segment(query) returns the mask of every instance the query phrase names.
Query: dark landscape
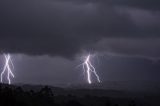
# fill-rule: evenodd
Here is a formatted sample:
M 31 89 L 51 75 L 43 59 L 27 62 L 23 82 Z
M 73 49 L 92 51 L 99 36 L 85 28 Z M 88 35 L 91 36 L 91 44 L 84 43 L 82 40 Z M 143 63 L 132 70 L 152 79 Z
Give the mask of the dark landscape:
M 75 88 L 77 87 L 64 88 L 48 86 L 36 85 L 27 85 L 29 84 L 23 85 L 9 85 L 1 84 L 0 87 L 0 97 L 1 103 L 0 101 L 0 106 L 159 106 L 160 104 L 160 92 L 156 91 L 156 93 L 151 92 L 133 91 L 114 90 L 108 89 L 95 89 L 91 88 L 95 85 L 93 85 L 90 89 L 88 85 L 87 87 L 83 89 Z

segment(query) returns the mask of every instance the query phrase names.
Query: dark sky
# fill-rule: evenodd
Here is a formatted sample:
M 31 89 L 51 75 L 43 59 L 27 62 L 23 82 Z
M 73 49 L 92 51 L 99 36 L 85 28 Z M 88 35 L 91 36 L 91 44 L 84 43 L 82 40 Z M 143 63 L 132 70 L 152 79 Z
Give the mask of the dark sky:
M 81 69 L 75 67 L 81 63 L 82 57 L 88 53 L 96 53 L 99 58 L 99 62 L 92 60 L 96 66 L 97 72 L 101 77 L 101 81 L 115 80 L 119 81 L 124 80 L 128 81 L 131 80 L 139 80 L 160 81 L 159 74 L 160 76 L 160 19 L 160 0 L 0 0 L 0 53 L 11 53 L 14 62 L 16 78 L 14 80 L 15 83 L 21 82 L 24 83 L 49 84 L 60 83 L 74 83 L 85 82 Z M 1 55 L 1 68 L 3 65 L 3 58 Z

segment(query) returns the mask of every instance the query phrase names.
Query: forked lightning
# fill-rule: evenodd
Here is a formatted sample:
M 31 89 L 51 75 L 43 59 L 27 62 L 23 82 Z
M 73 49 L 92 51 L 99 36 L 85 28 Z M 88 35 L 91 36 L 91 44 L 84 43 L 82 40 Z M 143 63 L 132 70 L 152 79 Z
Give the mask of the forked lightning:
M 8 84 L 11 84 L 11 80 L 10 77 L 12 76 L 14 79 L 14 73 L 13 75 L 12 69 L 14 69 L 14 68 L 11 58 L 10 54 L 4 54 L 5 60 L 5 64 L 3 70 L 1 74 L 1 81 L 3 84 L 3 76 L 5 73 L 6 72 L 7 72 L 7 76 Z M 12 67 L 11 68 L 11 66 L 12 66 Z
M 82 63 L 84 72 L 85 73 L 87 74 L 87 80 L 90 85 L 92 82 L 91 74 L 93 73 L 94 74 L 96 78 L 99 83 L 101 82 L 99 77 L 94 67 L 91 63 L 91 60 L 90 62 L 91 55 L 89 54 L 85 59 L 83 65 Z

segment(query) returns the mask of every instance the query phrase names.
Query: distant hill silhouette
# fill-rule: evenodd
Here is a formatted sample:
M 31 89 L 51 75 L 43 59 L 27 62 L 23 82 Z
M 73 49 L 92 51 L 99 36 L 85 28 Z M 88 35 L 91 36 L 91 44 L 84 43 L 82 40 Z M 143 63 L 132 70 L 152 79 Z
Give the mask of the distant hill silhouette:
M 20 85 L 22 86 L 12 85 L 0 84 L 0 106 L 160 106 L 160 96 L 159 94 L 155 95 L 150 95 L 137 92 L 131 93 L 132 92 L 114 90 L 96 89 L 77 89 L 53 87 L 49 86 L 35 85 L 37 86 L 31 85 Z

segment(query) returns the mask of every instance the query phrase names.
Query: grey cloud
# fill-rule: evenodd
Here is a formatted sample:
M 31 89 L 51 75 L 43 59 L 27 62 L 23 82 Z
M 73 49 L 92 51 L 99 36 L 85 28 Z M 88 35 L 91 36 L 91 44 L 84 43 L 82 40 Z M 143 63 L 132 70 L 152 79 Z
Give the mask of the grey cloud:
M 155 10 L 158 11 L 160 10 L 159 4 L 160 6 L 160 1 L 158 0 L 52 0 L 54 1 L 58 1 L 63 2 L 61 1 L 65 2 L 69 2 L 81 4 L 88 3 L 97 3 L 107 5 L 117 6 L 124 7 L 134 8 L 145 9 L 153 11 Z
M 60 1 L 42 0 L 13 0 L 15 1 L 9 0 L 1 0 L 0 3 L 0 35 L 0 50 L 3 52 L 30 54 L 42 55 L 45 54 L 54 55 L 58 55 L 66 57 L 73 57 L 77 53 L 78 53 L 84 48 L 89 45 L 91 45 L 103 38 L 125 38 L 123 37 L 132 38 L 159 37 L 160 31 L 159 32 L 160 24 L 143 27 L 139 25 L 135 24 L 134 20 L 132 19 L 131 15 L 126 12 L 121 13 L 118 9 L 111 5 L 107 4 L 107 6 L 101 3 L 95 3 L 97 2 L 89 3 L 76 3 Z
M 96 44 L 95 45 L 93 48 L 94 48 L 104 55 L 105 54 L 106 56 L 106 54 L 110 56 L 114 56 L 129 57 L 135 57 L 144 58 L 152 60 L 159 60 L 160 58 L 160 39 L 147 39 L 149 38 L 143 39 L 135 39 L 125 38 L 121 38 L 119 39 L 104 39 L 100 41 Z
M 159 4 L 160 6 L 160 1 L 158 0 L 111 0 L 113 1 L 110 0 L 112 4 L 114 4 L 119 6 L 123 6 L 137 8 L 150 10 L 154 11 L 155 10 L 159 11 L 160 9 Z

